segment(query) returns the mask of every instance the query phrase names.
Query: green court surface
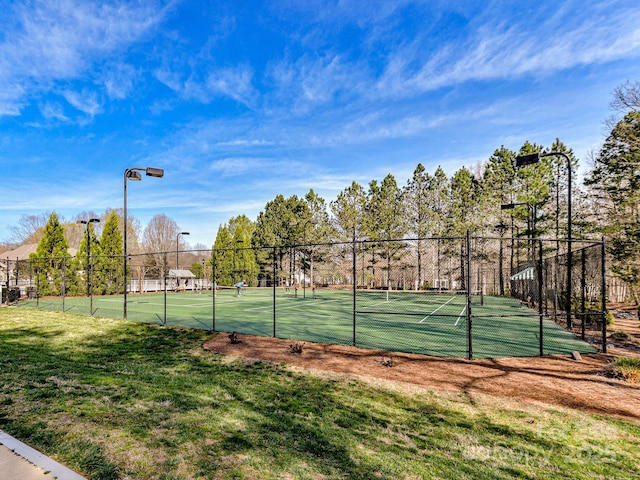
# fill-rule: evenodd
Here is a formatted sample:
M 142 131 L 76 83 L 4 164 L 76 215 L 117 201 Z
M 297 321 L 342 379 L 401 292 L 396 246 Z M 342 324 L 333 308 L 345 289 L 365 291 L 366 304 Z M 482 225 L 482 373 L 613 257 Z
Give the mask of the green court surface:
M 294 340 L 349 345 L 384 350 L 466 358 L 471 347 L 472 358 L 489 358 L 539 355 L 541 334 L 544 354 L 577 352 L 592 353 L 598 350 L 560 327 L 512 298 L 487 296 L 472 296 L 470 327 L 467 318 L 467 296 L 454 293 L 383 291 L 358 291 L 354 301 L 353 290 L 309 289 L 286 292 L 281 288 L 244 288 L 238 297 L 235 289 L 220 289 L 214 298 L 211 291 L 127 294 L 127 318 L 133 321 L 263 336 L 272 336 Z M 123 318 L 123 296 L 101 297 L 65 297 L 64 311 L 89 315 L 91 310 L 96 317 Z M 20 302 L 22 306 L 56 310 L 63 310 L 63 298 L 42 298 Z M 468 330 L 473 334 L 469 343 Z

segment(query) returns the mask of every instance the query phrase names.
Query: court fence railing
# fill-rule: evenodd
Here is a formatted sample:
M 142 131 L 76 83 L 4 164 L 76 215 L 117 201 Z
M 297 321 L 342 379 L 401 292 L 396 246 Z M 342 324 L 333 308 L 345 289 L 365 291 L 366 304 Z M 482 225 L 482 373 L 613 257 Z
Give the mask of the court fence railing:
M 482 237 L 469 235 L 457 237 L 396 239 L 297 244 L 146 253 L 118 256 L 5 259 L 4 303 L 171 325 L 187 325 L 210 330 L 265 335 L 303 341 L 319 341 L 388 350 L 467 358 L 542 355 L 576 350 L 606 352 L 607 327 L 605 241 L 537 239 L 514 237 Z M 238 282 L 259 293 L 270 303 L 257 314 L 249 312 L 227 312 L 215 293 L 232 292 Z M 209 294 L 212 308 L 196 314 L 173 305 L 176 293 Z M 160 294 L 161 311 L 145 314 L 139 296 Z M 291 312 L 296 310 L 296 319 L 291 321 Z M 295 298 L 297 304 L 283 303 Z

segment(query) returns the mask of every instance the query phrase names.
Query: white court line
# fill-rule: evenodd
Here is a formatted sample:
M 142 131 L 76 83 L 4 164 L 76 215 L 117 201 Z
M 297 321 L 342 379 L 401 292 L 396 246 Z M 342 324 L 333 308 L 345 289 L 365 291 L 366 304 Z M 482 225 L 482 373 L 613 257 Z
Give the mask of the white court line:
M 458 326 L 458 324 L 460 320 L 463 316 L 467 308 L 467 306 L 465 305 L 462 310 L 454 325 L 454 326 Z
M 422 323 L 426 320 L 432 316 L 438 311 L 456 298 L 456 296 L 452 296 L 447 302 L 443 304 L 435 310 L 428 315 L 423 318 L 419 323 L 421 324 Z

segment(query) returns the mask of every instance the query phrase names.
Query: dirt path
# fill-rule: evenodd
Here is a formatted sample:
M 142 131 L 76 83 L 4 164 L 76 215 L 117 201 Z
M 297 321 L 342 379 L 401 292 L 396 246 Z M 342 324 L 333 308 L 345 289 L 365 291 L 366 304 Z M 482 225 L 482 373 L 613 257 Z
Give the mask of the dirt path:
M 292 341 L 272 338 L 240 335 L 241 343 L 232 345 L 227 334 L 221 333 L 206 343 L 204 348 L 224 354 L 278 363 L 282 362 L 304 368 L 358 375 L 414 384 L 440 390 L 474 392 L 515 399 L 525 402 L 545 404 L 640 421 L 640 386 L 605 376 L 606 366 L 618 355 L 636 355 L 626 350 L 611 347 L 608 354 L 583 355 L 581 361 L 576 361 L 567 356 L 552 356 L 529 358 L 509 358 L 489 360 L 469 360 L 432 357 L 413 354 L 394 353 L 344 346 L 320 344 L 305 342 L 300 354 L 291 353 L 290 348 Z M 384 366 L 388 361 L 392 361 L 392 366 Z

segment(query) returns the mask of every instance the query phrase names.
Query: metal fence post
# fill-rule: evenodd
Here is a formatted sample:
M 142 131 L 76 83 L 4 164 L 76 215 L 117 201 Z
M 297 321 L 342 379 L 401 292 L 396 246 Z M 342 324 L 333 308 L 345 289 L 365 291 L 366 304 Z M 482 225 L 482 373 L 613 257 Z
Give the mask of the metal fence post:
M 606 304 L 607 299 L 606 282 L 606 247 L 605 238 L 603 235 L 602 239 L 601 250 L 601 257 L 602 289 L 602 295 L 601 299 L 602 303 L 602 353 L 607 353 L 607 318 L 608 314 Z
M 40 288 L 40 269 L 42 268 L 40 265 L 40 259 L 36 260 L 38 263 L 36 267 L 36 273 L 35 271 L 36 277 L 36 308 L 39 308 Z
M 273 337 L 276 338 L 276 314 L 277 316 L 276 307 L 276 280 L 277 268 L 276 267 L 277 249 L 275 245 L 273 248 L 273 276 L 272 280 L 273 296 Z
M 216 253 L 214 249 L 212 252 L 212 331 L 215 332 L 216 330 L 216 296 L 217 292 L 216 271 Z
M 356 346 L 356 298 L 357 294 L 356 273 L 357 275 L 356 266 L 356 240 L 354 235 L 352 247 L 352 291 L 353 297 L 352 301 L 353 305 L 352 311 L 353 335 L 353 346 Z
M 9 291 L 10 285 L 9 266 L 9 257 L 7 257 L 6 260 L 6 286 L 7 290 L 6 297 L 6 302 L 8 306 L 9 304 Z M 2 303 L 1 298 L 0 296 L 0 304 Z
M 567 302 L 566 306 L 567 318 L 567 327 L 570 332 L 573 328 L 572 311 L 572 266 L 573 268 L 572 245 L 571 237 L 569 234 L 569 238 L 567 242 L 568 247 L 567 258 Z M 569 225 L 571 225 L 571 219 L 569 219 Z
M 538 240 L 539 247 L 538 250 L 538 266 L 537 270 L 539 306 L 539 352 L 540 356 L 544 356 L 544 324 L 543 320 L 544 316 L 543 303 L 543 245 L 542 240 Z
M 586 247 L 581 248 L 581 278 L 580 282 L 581 286 L 581 300 L 580 304 L 581 312 L 581 336 L 582 340 L 585 340 L 586 334 L 586 322 L 587 318 L 586 309 L 586 252 L 585 254 Z
M 62 303 L 62 312 L 65 312 L 65 297 L 66 291 L 65 293 L 66 287 L 66 257 L 62 257 L 62 283 L 61 287 Z M 55 286 L 55 282 L 54 280 L 54 284 Z
M 472 313 L 471 290 L 471 242 L 470 231 L 467 229 L 466 238 L 466 267 L 465 278 L 467 298 L 466 300 L 467 306 L 467 356 L 468 360 L 473 360 L 472 321 Z
M 168 253 L 164 252 L 163 259 L 163 272 L 164 294 L 164 321 L 163 325 L 167 326 L 166 325 L 167 319 L 167 254 Z

